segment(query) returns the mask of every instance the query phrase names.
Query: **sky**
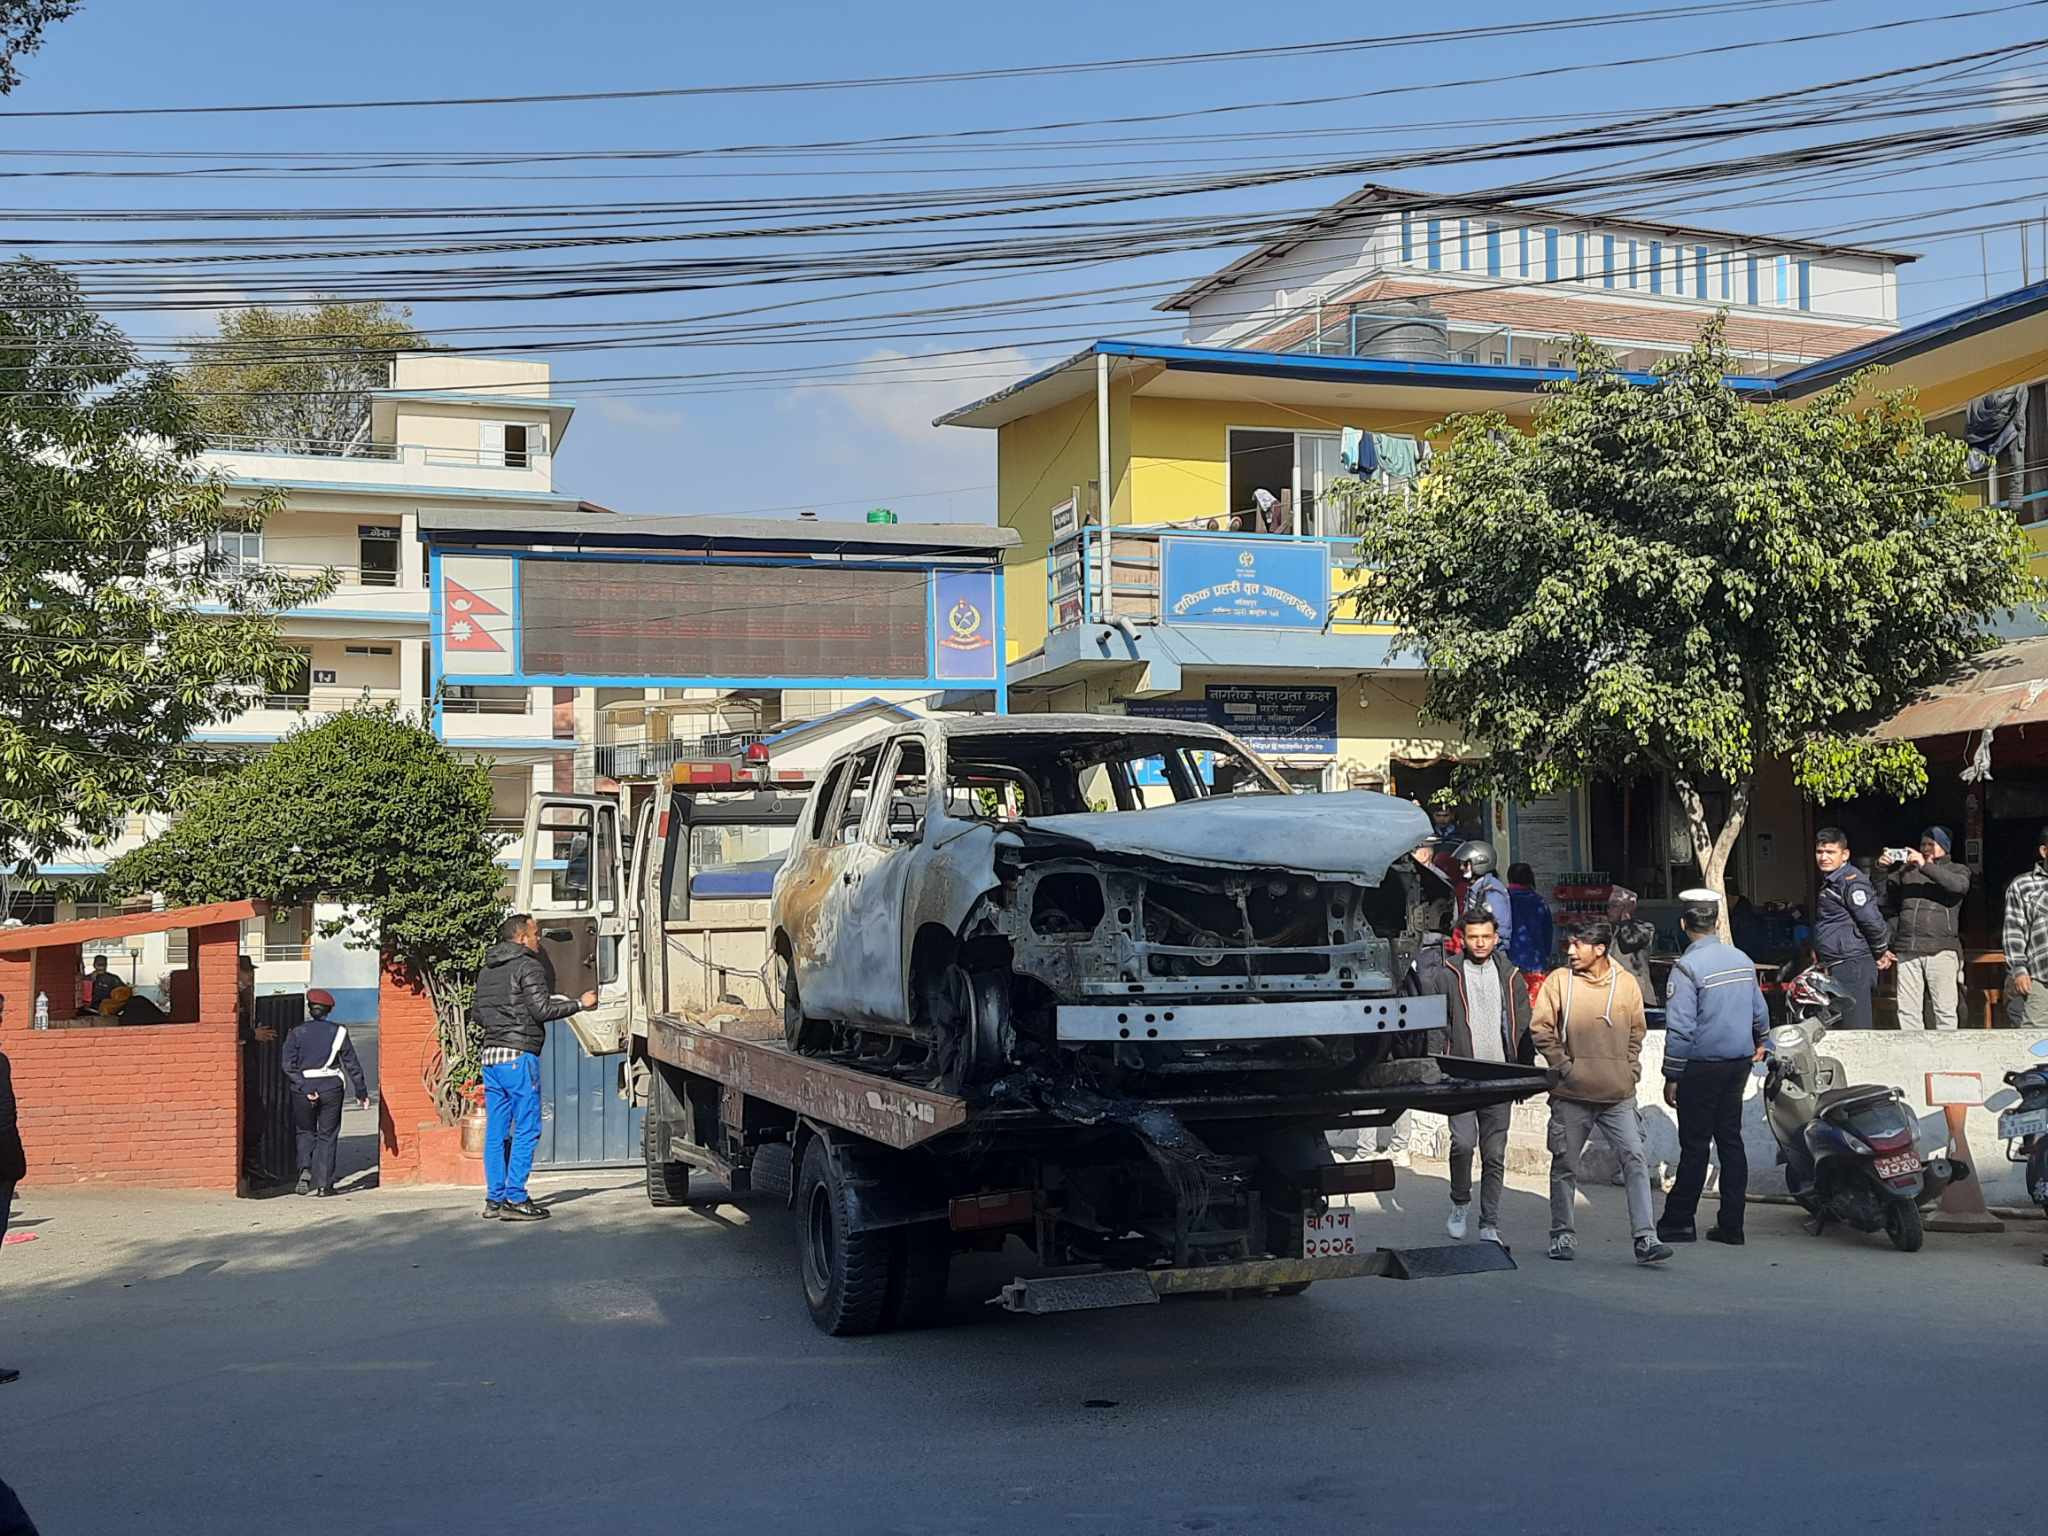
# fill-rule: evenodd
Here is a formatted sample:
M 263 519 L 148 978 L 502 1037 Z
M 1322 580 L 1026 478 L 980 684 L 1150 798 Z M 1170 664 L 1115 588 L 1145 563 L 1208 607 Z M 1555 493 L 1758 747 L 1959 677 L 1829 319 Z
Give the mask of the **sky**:
M 13 118 L 0 123 L 0 249 L 61 259 L 111 253 L 97 238 L 192 234 L 146 211 L 273 208 L 298 217 L 218 224 L 222 233 L 334 233 L 334 210 L 366 206 L 416 209 L 426 229 L 449 204 L 622 203 L 628 213 L 577 215 L 572 226 L 615 222 L 650 201 L 824 196 L 1105 174 L 1157 176 L 1553 131 L 1564 114 L 1660 114 L 2040 38 L 2044 49 L 1960 72 L 1953 87 L 1992 122 L 2047 111 L 2048 5 L 1992 0 L 1780 0 L 1775 9 L 1490 39 L 1423 36 L 1397 47 L 1336 49 L 1317 44 L 1405 31 L 1435 13 L 1461 28 L 1619 10 L 1618 0 L 1479 0 L 1448 13 L 1392 5 L 1272 11 L 1206 0 L 1116 5 L 1047 0 L 1027 6 L 659 3 L 637 0 L 573 7 L 516 0 L 363 0 L 324 14 L 267 0 L 90 0 L 28 59 L 5 112 L 633 90 L 881 76 L 1302 44 L 1285 56 L 1106 71 L 1056 70 L 1023 78 L 620 101 L 221 115 Z M 994 504 L 994 436 L 929 422 L 1100 336 L 1178 339 L 1155 299 L 1242 253 L 1235 221 L 1322 205 L 1356 188 L 1351 174 L 1146 205 L 1135 212 L 1210 221 L 1205 248 L 1044 272 L 1006 271 L 932 290 L 926 277 L 538 299 L 484 294 L 414 304 L 422 327 L 499 326 L 500 339 L 601 322 L 699 322 L 697 345 L 554 353 L 556 392 L 579 406 L 556 460 L 557 487 L 627 513 L 897 512 L 907 519 L 989 520 Z M 2037 140 L 1947 169 L 1870 175 L 1795 204 L 1727 208 L 1700 222 L 1764 233 L 1805 232 L 1888 219 L 1927 226 L 2034 218 L 2030 275 L 2042 276 L 2048 188 Z M 550 152 L 778 145 L 1192 112 L 1229 105 L 1229 114 L 884 150 L 310 173 L 270 169 L 343 152 Z M 1902 276 L 1902 315 L 1921 319 L 2020 283 L 2020 237 L 2012 229 L 1898 243 L 1926 254 Z M 173 312 L 125 308 L 116 319 L 159 354 L 247 290 L 229 274 Z M 847 316 L 967 300 L 1016 300 L 1012 311 L 967 322 L 921 319 L 846 338 Z M 798 302 L 812 324 L 765 342 L 732 337 L 719 311 Z M 1449 193 L 1537 173 L 1518 167 L 1430 164 L 1387 179 Z M 307 261 L 251 279 L 319 291 L 326 265 Z M 720 254 L 770 257 L 788 244 L 765 237 L 717 245 Z M 1843 31 L 1969 9 L 1998 12 L 1882 31 Z M 1705 50 L 1805 33 L 1830 34 L 1805 42 L 1709 55 Z M 626 259 L 705 253 L 705 245 L 654 244 Z M 394 270 L 399 257 L 363 257 L 346 268 Z M 689 381 L 619 382 L 620 375 L 679 374 Z M 86 215 L 86 223 L 26 218 L 55 210 Z M 1623 67 L 1615 61 L 1671 52 L 1689 56 Z M 1115 290 L 1055 307 L 1052 294 Z M 1199 130 L 1209 142 L 1142 142 Z M 150 177 L 46 173 L 143 169 Z M 943 227 L 887 239 L 958 238 Z M 257 176 L 221 176 L 223 164 L 255 165 Z M 1737 152 L 1710 142 L 1676 158 Z M 396 225 L 354 225 L 374 243 Z M 191 161 L 134 158 L 189 150 Z

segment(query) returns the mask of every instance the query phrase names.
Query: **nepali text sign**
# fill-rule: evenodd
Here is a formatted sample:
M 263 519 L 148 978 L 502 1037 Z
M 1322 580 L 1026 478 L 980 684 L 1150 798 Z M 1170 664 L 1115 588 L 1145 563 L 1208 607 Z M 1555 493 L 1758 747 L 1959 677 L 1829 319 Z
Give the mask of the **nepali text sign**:
M 1318 541 L 1242 540 L 1183 535 L 1161 538 L 1162 622 L 1259 628 L 1320 629 L 1325 621 L 1329 587 L 1328 546 Z
M 1236 734 L 1264 756 L 1333 756 L 1337 749 L 1337 690 L 1333 687 L 1281 687 L 1212 684 L 1205 689 L 1210 721 Z

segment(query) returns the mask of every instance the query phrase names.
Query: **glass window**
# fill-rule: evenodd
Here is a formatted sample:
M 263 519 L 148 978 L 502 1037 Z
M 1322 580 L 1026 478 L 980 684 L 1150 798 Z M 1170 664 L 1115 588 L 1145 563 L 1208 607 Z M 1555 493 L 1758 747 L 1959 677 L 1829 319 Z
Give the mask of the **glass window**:
M 1296 436 L 1297 475 L 1300 495 L 1299 524 L 1295 532 L 1322 537 L 1333 537 L 1348 533 L 1350 529 L 1335 526 L 1339 516 L 1338 507 L 1326 497 L 1327 488 L 1342 476 L 1341 434 L 1305 433 Z
M 1471 270 L 1472 258 L 1470 231 L 1470 223 L 1468 219 L 1461 218 L 1458 222 L 1459 258 L 1459 270 Z
M 1402 212 L 1400 220 L 1400 255 L 1402 264 L 1413 264 L 1413 243 L 1412 216 L 1407 212 Z
M 1734 257 L 1723 253 L 1719 261 L 1720 287 L 1720 299 L 1725 302 L 1732 301 L 1734 292 L 1734 281 L 1733 277 Z
M 1747 303 L 1752 306 L 1760 305 L 1759 288 L 1759 258 L 1750 255 L 1747 259 Z
M 1803 311 L 1811 309 L 1811 264 L 1809 260 L 1802 259 L 1796 263 L 1797 279 L 1797 307 Z
M 1574 236 L 1573 277 L 1583 281 L 1592 275 L 1588 263 L 1588 235 L 1582 232 Z
M 282 683 L 264 697 L 263 708 L 304 712 L 309 706 L 312 656 L 310 651 L 300 650 L 292 652 L 291 671 Z
M 1639 243 L 1631 238 L 1627 247 L 1627 287 L 1632 290 L 1640 287 L 1639 270 Z
M 1790 259 L 1781 255 L 1773 259 L 1775 279 L 1775 303 L 1782 308 L 1790 303 Z
M 244 567 L 252 568 L 262 565 L 262 535 L 260 531 L 227 530 L 214 532 L 209 539 L 211 550 L 225 565 L 230 576 Z
M 1519 275 L 1527 279 L 1531 274 L 1531 253 L 1530 230 L 1525 227 L 1519 230 Z
M 1615 237 L 1611 235 L 1602 235 L 1602 273 L 1604 286 L 1609 289 L 1616 288 L 1616 273 L 1615 269 L 1616 247 Z
M 1442 221 L 1438 219 L 1429 219 L 1426 226 L 1427 240 L 1427 267 L 1431 270 L 1442 270 Z
M 1702 299 L 1710 298 L 1708 282 L 1708 248 L 1701 245 L 1694 248 L 1695 282 L 1695 296 Z
M 1498 277 L 1502 275 L 1501 227 L 1498 223 L 1489 222 L 1486 226 L 1485 242 L 1486 272 L 1490 277 Z
M 1560 275 L 1560 231 L 1553 227 L 1544 230 L 1545 279 L 1554 282 L 1558 280 Z
M 924 819 L 928 802 L 928 774 L 925 750 L 922 742 L 913 739 L 899 742 L 892 768 L 882 826 L 877 829 L 880 841 L 893 846 L 913 846 L 921 840 Z
M 831 817 L 834 803 L 848 770 L 843 764 L 831 769 L 817 791 L 807 835 L 812 842 L 822 840 Z
M 836 842 L 847 843 L 856 842 L 867 799 L 867 790 L 879 764 L 881 748 L 877 747 L 862 753 L 851 763 L 846 789 L 837 812 L 834 835 Z
M 1675 296 L 1685 296 L 1687 292 L 1687 272 L 1683 248 L 1674 246 L 1672 252 L 1672 290 Z
M 1650 241 L 1649 246 L 1649 285 L 1651 293 L 1661 293 L 1663 289 L 1663 250 L 1661 241 Z

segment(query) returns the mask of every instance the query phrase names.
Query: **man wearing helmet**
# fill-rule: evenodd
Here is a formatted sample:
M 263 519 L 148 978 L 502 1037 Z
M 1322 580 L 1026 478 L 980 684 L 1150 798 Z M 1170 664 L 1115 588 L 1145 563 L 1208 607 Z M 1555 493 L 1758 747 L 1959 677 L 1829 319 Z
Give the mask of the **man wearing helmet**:
M 1492 844 L 1479 840 L 1468 840 L 1457 847 L 1453 859 L 1467 884 L 1463 899 L 1464 913 L 1480 907 L 1492 914 L 1503 946 L 1513 941 L 1512 901 L 1506 884 L 1497 872 L 1497 857 Z
M 316 988 L 306 992 L 307 1019 L 289 1032 L 280 1063 L 293 1088 L 292 1099 L 298 1170 L 297 1193 L 327 1197 L 335 1194 L 334 1177 L 338 1131 L 342 1112 L 344 1075 L 360 1107 L 368 1106 L 366 1078 L 346 1030 L 329 1018 L 336 1003 L 330 992 Z

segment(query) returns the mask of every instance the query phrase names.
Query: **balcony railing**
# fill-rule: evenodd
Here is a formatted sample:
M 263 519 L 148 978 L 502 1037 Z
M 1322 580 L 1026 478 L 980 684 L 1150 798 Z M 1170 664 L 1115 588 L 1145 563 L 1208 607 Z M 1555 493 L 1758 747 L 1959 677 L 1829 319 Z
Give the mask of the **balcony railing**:
M 1091 524 L 1060 537 L 1050 546 L 1047 564 L 1047 627 L 1051 632 L 1086 622 L 1184 623 L 1246 629 L 1322 630 L 1331 621 L 1336 596 L 1356 583 L 1358 541 L 1354 538 L 1252 534 L 1172 525 L 1118 525 L 1107 531 Z
M 523 716 L 532 712 L 532 700 L 530 690 L 518 689 L 516 695 L 475 697 L 445 697 L 440 701 L 443 715 L 498 716 Z M 426 702 L 431 706 L 432 701 L 430 697 Z
M 214 451 L 282 456 L 336 458 L 385 461 L 397 461 L 400 452 L 399 445 L 351 440 L 345 441 L 302 438 L 282 438 L 258 434 L 216 434 L 208 437 L 207 446 Z
M 252 957 L 258 964 L 276 964 L 305 963 L 310 961 L 312 945 L 308 942 L 266 942 L 258 946 L 251 946 L 253 952 Z
M 316 564 L 267 561 L 243 561 L 226 574 L 229 580 L 234 580 L 236 571 L 246 571 L 253 575 L 261 573 L 274 573 L 299 578 L 320 578 L 332 573 L 342 588 L 367 588 L 396 589 L 402 585 L 402 572 L 348 565 L 326 566 Z
M 594 772 L 599 777 L 621 780 L 660 778 L 679 763 L 709 759 L 736 757 L 766 736 L 762 731 L 712 734 L 693 739 L 598 744 L 592 750 Z

